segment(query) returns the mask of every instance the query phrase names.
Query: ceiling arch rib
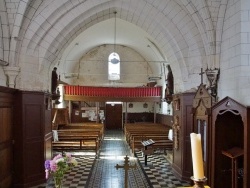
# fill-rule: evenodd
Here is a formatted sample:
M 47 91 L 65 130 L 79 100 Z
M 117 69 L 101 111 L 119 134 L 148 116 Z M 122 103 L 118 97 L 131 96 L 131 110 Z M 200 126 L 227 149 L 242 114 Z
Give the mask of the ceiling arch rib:
M 174 46 L 178 46 L 178 43 L 180 41 L 175 42 L 174 43 L 175 39 L 176 38 L 177 39 L 181 37 L 177 36 L 177 37 L 175 36 L 175 38 L 174 37 L 168 37 L 170 40 L 167 42 L 171 44 L 170 48 L 168 49 L 174 49 Z M 184 63 L 185 61 L 180 59 L 181 55 L 179 47 L 177 48 L 179 49 L 175 51 L 179 52 L 177 53 L 178 61 L 179 61 Z M 177 70 L 178 73 L 178 70 L 183 70 L 184 67 L 185 69 L 185 66 L 182 66 L 182 69 L 178 69 Z M 179 30 L 175 30 L 171 33 L 176 33 L 178 32 L 175 32 Z M 172 25 L 174 26 L 169 28 L 176 28 L 176 26 Z M 187 75 L 187 73 L 185 74 L 185 70 L 184 72 L 184 76 L 185 75 Z M 183 77 L 187 79 L 187 76 Z M 160 32 L 167 32 L 163 30 L 163 31 Z M 182 42 L 184 41 L 186 40 L 182 40 Z M 158 27 L 157 29 L 159 29 Z M 161 42 L 160 40 L 159 42 Z M 177 62 L 176 60 L 175 62 Z
M 157 20 L 159 13 L 150 19 L 148 12 L 142 12 L 137 11 L 136 6 L 134 9 L 130 7 L 130 10 L 126 10 L 121 3 L 115 3 L 116 7 L 110 8 L 112 7 L 110 3 L 103 3 L 96 6 L 92 8 L 88 8 L 88 11 L 83 12 L 79 13 L 77 17 L 69 17 L 73 20 L 66 20 L 72 25 L 60 25 L 59 29 L 55 29 L 57 25 L 55 25 L 45 32 L 43 36 L 39 36 L 36 42 L 36 49 L 41 49 L 39 55 L 44 58 L 51 62 L 60 57 L 64 52 L 64 51 L 76 37 L 80 33 L 84 31 L 89 27 L 97 23 L 113 17 L 113 11 L 111 10 L 119 9 L 121 13 L 120 17 L 125 20 L 134 20 L 135 24 L 143 28 L 143 24 L 141 24 L 140 16 L 144 13 L 143 17 L 145 17 L 144 22 L 144 31 L 147 27 L 147 30 L 156 43 L 158 47 L 162 49 L 163 54 L 165 54 L 171 61 L 174 59 L 176 60 L 172 62 L 180 63 L 181 61 L 183 64 L 179 66 L 179 70 L 176 67 L 176 71 L 184 70 L 187 65 L 185 65 L 185 59 L 189 54 L 187 50 L 190 43 L 199 44 L 199 40 L 197 36 L 188 35 L 184 31 L 188 31 L 189 26 L 183 24 L 181 19 L 178 25 L 173 24 L 174 16 L 170 17 L 171 8 L 173 10 L 177 5 L 172 3 L 173 7 L 169 7 L 162 13 L 162 17 L 167 18 L 172 18 L 165 25 L 161 23 L 162 27 L 154 27 L 155 23 L 159 24 L 160 20 Z M 153 5 L 151 5 L 148 3 L 144 4 L 153 12 L 153 11 L 157 12 L 155 7 L 149 7 Z M 66 16 L 69 13 L 74 9 L 79 8 L 79 6 L 77 6 L 71 10 L 67 9 L 64 15 Z M 53 16 L 48 16 L 46 20 L 47 21 L 55 19 Z M 179 75 L 187 74 L 188 75 L 187 69 Z M 95 12 L 101 10 L 106 7 L 108 8 L 102 12 Z M 179 13 L 184 15 L 185 12 L 181 13 L 183 11 L 178 11 Z M 61 18 L 59 19 L 64 19 L 64 16 L 57 16 Z M 46 38 L 48 34 L 51 35 L 52 37 Z M 194 31 L 194 27 L 189 29 Z M 86 50 L 91 48 L 86 46 Z M 128 14 L 125 17 L 125 11 Z M 40 27 L 46 28 L 44 25 Z M 192 32 L 196 35 L 197 32 Z M 132 44 L 127 44 L 131 47 Z M 134 15 L 132 19 L 130 16 Z M 141 49 L 140 46 L 136 48 Z M 146 22 L 150 20 L 150 23 Z M 142 50 L 140 54 L 143 54 Z M 134 50 L 136 47 L 134 45 Z
M 40 40 L 41 40 L 45 37 L 41 37 Z M 36 43 L 39 44 L 38 40 Z M 42 31 L 42 29 L 38 29 L 41 31 Z M 77 5 L 76 7 L 78 7 Z M 41 27 L 43 27 L 42 25 Z M 36 38 L 38 38 L 37 36 Z M 69 9 L 68 8 L 68 10 L 69 10 Z M 53 16 L 52 15 L 52 17 L 53 17 Z M 60 17 L 61 17 L 61 16 L 60 15 Z M 144 17 L 145 17 L 145 16 L 144 15 Z M 67 20 L 67 19 L 66 18 L 66 20 Z M 152 21 L 151 20 L 151 22 L 152 22 Z
M 18 62 L 18 58 L 16 56 L 18 50 L 19 42 L 19 38 L 21 26 L 23 22 L 24 16 L 23 16 L 28 6 L 29 2 L 20 1 L 18 4 L 17 11 L 17 16 L 15 17 L 10 38 L 10 53 L 8 61 L 10 65 L 15 66 L 16 66 Z
M 3 30 L 4 30 L 3 27 L 6 27 L 9 31 L 9 28 L 7 24 L 8 22 L 8 18 L 6 6 L 4 2 L 5 1 L 0 1 L 0 12 L 1 16 L 0 23 L 0 37 L 1 35 L 0 40 L 0 60 L 4 60 L 4 61 L 8 62 L 8 58 L 7 58 L 9 55 L 9 49 L 6 49 L 4 44 L 4 40 L 6 37 L 6 39 L 10 38 L 9 33 L 10 32 L 6 32 L 4 35 Z M 7 44 L 6 46 L 10 45 L 9 44 L 9 40 L 6 40 L 6 44 Z
M 52 30 L 54 31 L 51 33 L 58 32 L 66 26 L 65 24 L 67 19 L 68 20 L 65 16 L 70 14 L 71 16 L 74 15 L 67 10 L 69 9 L 73 9 L 80 5 L 79 4 L 74 6 L 70 2 L 66 2 L 68 9 L 65 9 L 64 5 L 64 1 L 53 1 L 53 3 L 49 6 L 42 6 L 42 8 L 38 8 L 35 15 L 34 16 L 34 20 L 29 27 L 34 33 L 34 34 L 31 38 L 30 43 L 28 46 L 29 49 L 33 42 L 34 43 L 36 44 L 35 50 L 38 44 L 39 45 L 40 45 L 42 40 L 44 40 L 46 35 L 48 36 L 49 31 Z M 64 18 L 64 22 L 61 22 L 62 18 Z M 53 25 L 57 24 L 57 28 Z M 53 38 L 54 34 L 50 36 Z M 55 6 L 54 3 L 58 3 Z M 47 2 L 46 0 L 44 3 Z M 71 23 L 69 22 L 68 22 L 66 23 Z M 61 27 L 58 26 L 62 25 L 61 26 Z
M 203 44 L 202 45 L 205 51 L 205 56 L 207 56 L 214 55 L 216 51 L 214 43 L 215 41 L 212 22 L 210 18 L 211 17 L 208 9 L 207 2 L 203 0 L 199 1 L 190 1 L 184 0 L 183 3 L 183 7 L 186 7 L 187 10 L 194 21 L 199 31 L 200 35 L 202 39 Z M 210 65 L 214 64 L 214 61 L 216 60 L 210 58 L 209 60 L 205 60 L 204 64 L 209 65 L 210 63 Z

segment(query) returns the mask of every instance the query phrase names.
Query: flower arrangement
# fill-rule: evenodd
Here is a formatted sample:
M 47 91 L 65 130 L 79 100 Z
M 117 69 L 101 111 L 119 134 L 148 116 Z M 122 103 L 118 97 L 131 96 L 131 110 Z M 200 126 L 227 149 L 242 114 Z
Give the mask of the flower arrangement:
M 61 154 L 56 155 L 52 160 L 46 160 L 44 165 L 45 167 L 46 179 L 48 179 L 50 174 L 53 176 L 55 185 L 57 188 L 61 187 L 62 182 L 64 174 L 74 166 L 78 165 L 77 164 L 77 162 L 74 157 L 72 157 L 70 153 L 65 153 L 65 157 Z

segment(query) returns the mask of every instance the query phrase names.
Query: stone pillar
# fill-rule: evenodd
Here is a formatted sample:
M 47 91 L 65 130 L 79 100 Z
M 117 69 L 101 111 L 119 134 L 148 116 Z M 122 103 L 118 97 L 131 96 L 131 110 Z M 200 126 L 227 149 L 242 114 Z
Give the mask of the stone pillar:
M 7 75 L 8 79 L 8 87 L 13 88 L 15 88 L 16 82 L 16 78 L 20 71 L 20 67 L 12 67 L 8 66 L 3 68 L 6 75 Z

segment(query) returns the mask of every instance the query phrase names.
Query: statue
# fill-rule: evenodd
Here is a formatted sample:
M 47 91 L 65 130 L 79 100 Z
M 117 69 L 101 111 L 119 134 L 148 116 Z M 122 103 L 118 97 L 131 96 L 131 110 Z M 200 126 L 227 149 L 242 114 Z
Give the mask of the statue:
M 51 92 L 52 94 L 56 94 L 57 85 L 58 83 L 57 84 L 58 78 L 58 76 L 56 70 L 57 72 L 57 67 L 54 67 L 53 72 L 52 70 L 51 83 Z
M 174 92 L 173 81 L 173 76 L 172 71 L 169 64 L 168 66 L 167 64 L 168 72 L 168 73 L 166 81 L 165 97 L 165 98 L 169 104 L 170 104 L 172 100 L 172 96 Z
M 174 93 L 173 90 L 173 76 L 172 71 L 170 65 L 167 65 L 168 70 L 167 81 L 166 79 L 167 82 L 168 93 L 169 92 L 168 94 L 171 95 Z

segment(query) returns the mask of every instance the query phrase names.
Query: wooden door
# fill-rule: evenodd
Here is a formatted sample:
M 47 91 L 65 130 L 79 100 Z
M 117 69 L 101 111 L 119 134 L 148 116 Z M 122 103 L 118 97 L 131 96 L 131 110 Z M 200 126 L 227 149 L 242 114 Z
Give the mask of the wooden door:
M 122 129 L 122 104 L 106 104 L 106 108 L 105 112 L 106 110 L 105 124 L 107 129 Z

